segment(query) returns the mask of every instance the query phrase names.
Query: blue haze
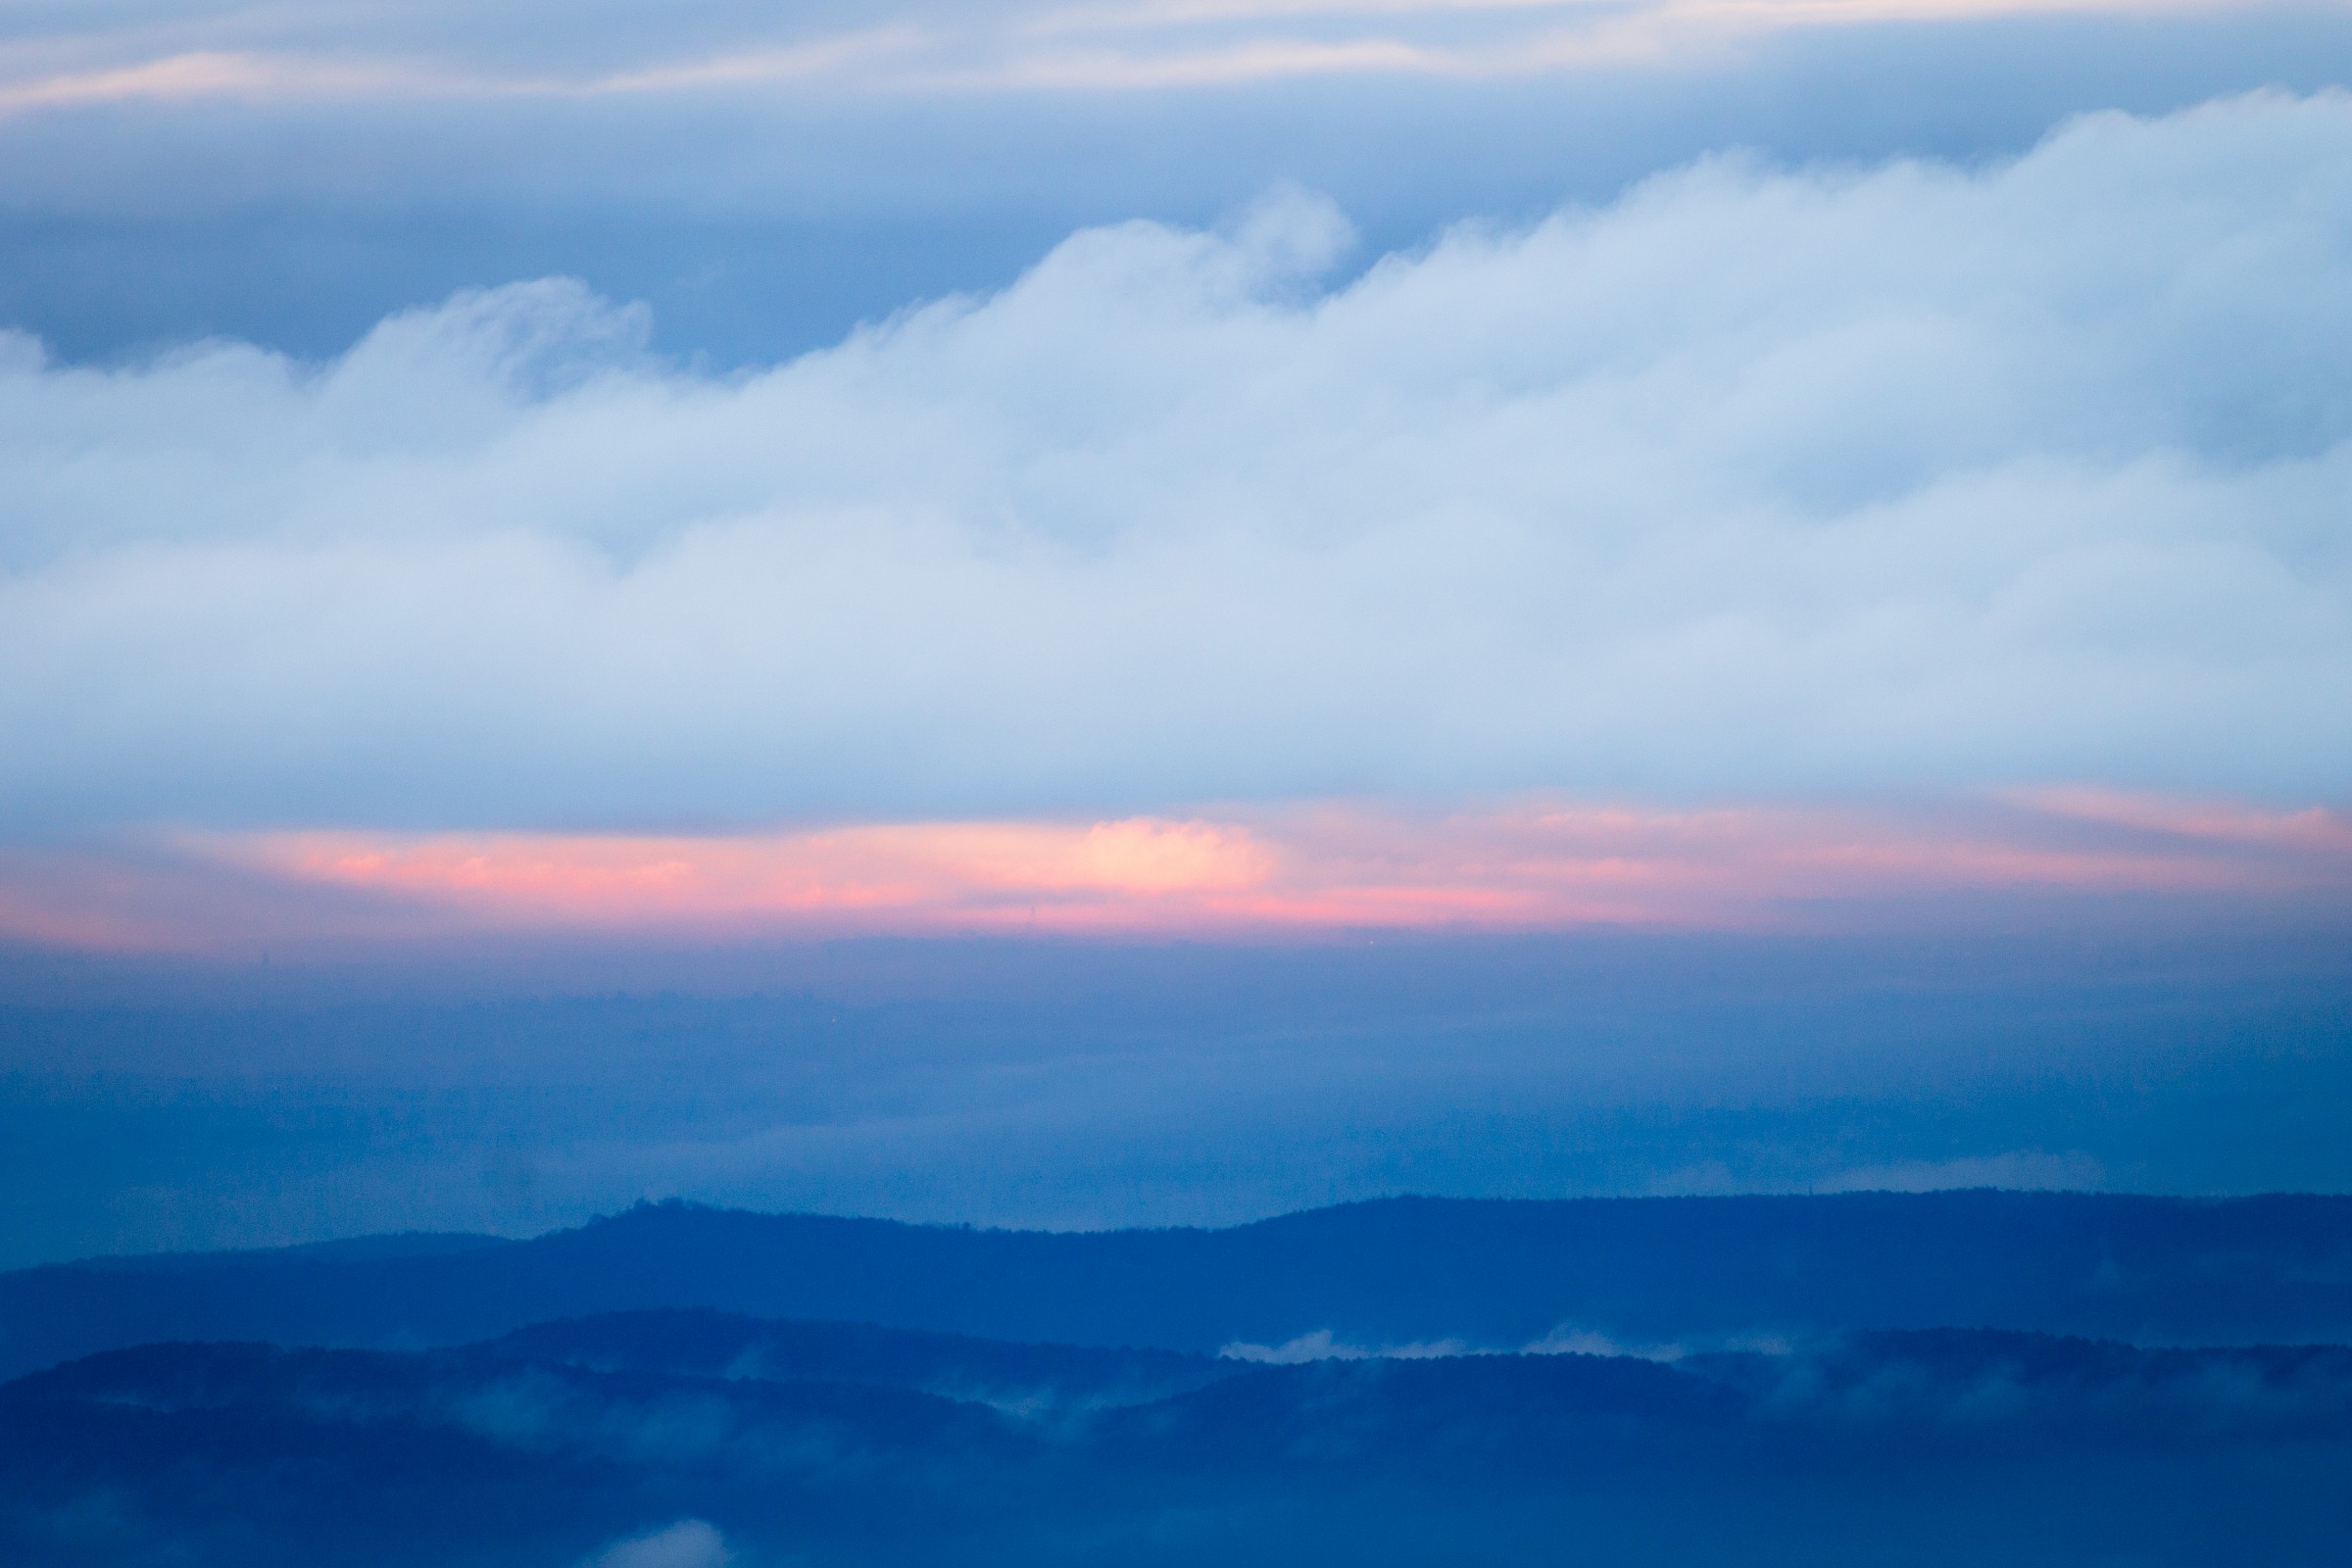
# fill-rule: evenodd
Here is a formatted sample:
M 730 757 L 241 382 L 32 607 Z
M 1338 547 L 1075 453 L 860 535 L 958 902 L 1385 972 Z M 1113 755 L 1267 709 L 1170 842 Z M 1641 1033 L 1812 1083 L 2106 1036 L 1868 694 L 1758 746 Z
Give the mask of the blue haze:
M 526 1234 L 652 1198 L 969 1223 L 1063 1226 L 1223 1222 L 1395 1192 L 1511 1197 L 1995 1185 L 2206 1194 L 2352 1188 L 2341 1129 L 2352 1114 L 2352 949 L 2336 916 L 2150 926 L 2080 909 L 2013 929 L 1950 920 L 1869 938 L 1595 935 L 1254 949 L 943 942 L 694 953 L 555 950 L 337 969 L 175 971 L 21 955 L 0 1018 L 0 1169 L 9 1198 L 4 1267 L 104 1251 L 272 1244 L 409 1227 Z

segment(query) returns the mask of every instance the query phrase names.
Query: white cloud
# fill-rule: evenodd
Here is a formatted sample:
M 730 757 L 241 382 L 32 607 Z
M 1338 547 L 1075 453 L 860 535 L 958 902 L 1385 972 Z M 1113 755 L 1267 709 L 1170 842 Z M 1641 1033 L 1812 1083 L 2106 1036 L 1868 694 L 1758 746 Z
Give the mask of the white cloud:
M 1667 1362 L 1678 1359 L 1686 1352 L 1680 1345 L 1633 1344 L 1600 1331 L 1562 1324 L 1519 1348 L 1521 1354 L 1571 1354 L 1612 1357 L 1633 1357 Z
M 615 1544 L 591 1558 L 587 1568 L 723 1568 L 734 1559 L 718 1531 L 702 1520 L 685 1520 L 654 1533 Z
M 2158 122 L 2090 118 L 2011 166 L 1786 172 L 1715 161 L 1525 231 L 1462 230 L 1328 293 L 1314 282 L 1347 241 L 1328 205 L 1284 195 L 1218 234 L 1139 224 L 1079 233 L 1000 296 L 939 303 L 763 374 L 713 377 L 646 359 L 641 318 L 558 280 L 490 291 L 393 319 L 322 368 L 217 343 L 118 371 L 50 366 L 21 337 L 0 358 L 0 790 L 20 825 L 123 821 L 682 822 L 1068 808 L 1381 791 L 1947 789 L 2057 779 L 2339 797 L 2352 780 L 2352 99 L 2244 99 Z
M 1474 1353 L 1466 1342 L 1458 1339 L 1367 1346 L 1338 1340 L 1332 1330 L 1324 1329 L 1301 1335 L 1276 1346 L 1238 1341 L 1223 1345 L 1217 1352 L 1220 1358 L 1268 1365 L 1297 1365 L 1329 1360 L 1402 1359 L 1410 1360 L 1447 1358 Z
M 2100 1191 L 2108 1185 L 2106 1167 L 2097 1157 L 2080 1151 L 2054 1152 L 2038 1150 L 2022 1150 L 1937 1161 L 1909 1160 L 1859 1168 L 1809 1185 L 1818 1192 L 1924 1192 L 1991 1187 L 2014 1190 Z

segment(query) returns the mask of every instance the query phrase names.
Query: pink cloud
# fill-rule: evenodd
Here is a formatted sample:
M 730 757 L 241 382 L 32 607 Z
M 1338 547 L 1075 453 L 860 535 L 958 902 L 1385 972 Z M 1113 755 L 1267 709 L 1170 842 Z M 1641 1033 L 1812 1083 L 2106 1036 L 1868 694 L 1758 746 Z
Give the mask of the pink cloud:
M 744 836 L 662 837 L 529 834 L 268 833 L 206 842 L 210 853 L 280 879 L 389 894 L 503 925 L 748 924 L 836 929 L 1005 929 L 1163 932 L 1335 926 L 1539 928 L 1600 922 L 1651 925 L 1734 925 L 1757 922 L 1790 902 L 1884 899 L 1960 890 L 2277 892 L 2352 873 L 2352 835 L 2328 811 L 2274 813 L 2107 793 L 2054 792 L 2008 811 L 1905 811 L 1762 806 L 1677 810 L 1538 803 L 1437 815 L 1340 806 L 1231 811 L 1213 819 L 1134 818 L 1081 823 L 907 823 Z M 2153 826 L 2170 842 L 2143 842 Z
M 1247 829 L 1203 822 L 1139 818 L 1085 824 L 930 823 L 869 825 L 802 833 L 690 838 L 540 834 L 394 835 L 337 832 L 264 834 L 201 841 L 208 852 L 246 867 L 294 881 L 382 892 L 520 924 L 814 922 L 853 925 L 998 925 L 1025 919 L 1042 906 L 1063 923 L 1075 912 L 1094 924 L 1127 910 L 1142 925 L 1153 914 L 1261 888 L 1274 874 L 1273 860 Z
M 2352 857 L 2352 822 L 2343 813 L 2317 807 L 2288 810 L 2267 809 L 2226 801 L 2179 799 L 2121 791 L 2095 786 L 2067 786 L 2016 792 L 2011 798 L 2022 806 L 2054 816 L 2170 836 L 2180 840 L 2227 844 L 2267 845 L 2305 850 L 2336 858 Z
M 2269 898 L 2352 891 L 2352 826 L 2328 808 L 2285 810 L 2081 788 L 2021 793 L 1996 802 L 1907 808 L 1724 806 L 1689 809 L 1531 800 L 1439 813 L 1349 803 L 1235 809 L 1197 816 L 1072 821 L 883 823 L 751 834 L 673 836 L 503 832 L 290 831 L 189 835 L 131 856 L 17 855 L 0 862 L 0 933 L 45 946 L 199 951 L 278 940 L 366 941 L 475 931 L 631 933 L 687 938 L 973 932 L 1240 938 L 1359 929 L 1534 931 L 1605 924 L 1656 928 L 1757 928 L 1954 892 Z

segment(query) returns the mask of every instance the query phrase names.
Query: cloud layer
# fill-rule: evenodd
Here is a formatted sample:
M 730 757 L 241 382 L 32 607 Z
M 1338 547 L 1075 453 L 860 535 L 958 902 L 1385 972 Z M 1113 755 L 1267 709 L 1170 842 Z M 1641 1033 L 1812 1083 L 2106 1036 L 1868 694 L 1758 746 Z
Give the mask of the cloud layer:
M 1794 29 L 2069 14 L 2175 15 L 2234 9 L 2230 0 L 1656 0 L 1606 6 L 1571 0 L 1007 0 L 951 6 L 925 0 L 877 5 L 746 5 L 733 0 L 647 9 L 605 1 L 565 7 L 556 26 L 542 5 L 252 7 L 117 4 L 94 16 L 41 11 L 0 22 L 0 116 L 129 101 L 595 97 L 827 87 L 894 93 L 1121 90 L 1212 87 L 1281 78 L 1366 74 L 1484 79 L 1711 52 L 1740 40 Z
M 1234 820 L 885 824 L 733 838 L 302 833 L 237 836 L 190 846 L 198 857 L 301 889 L 328 889 L 420 907 L 428 922 L 480 928 L 791 933 L 988 931 L 1018 934 L 1221 934 L 1377 928 L 1556 929 L 1594 924 L 1671 927 L 1748 926 L 1784 922 L 1791 911 L 1962 893 L 2341 897 L 2352 892 L 2352 823 L 2323 810 L 2278 813 L 2184 808 L 2170 802 L 2058 791 L 2000 810 L 1929 817 L 1854 811 L 1733 808 L 1677 812 L 1550 803 L 1427 818 L 1327 807 L 1268 811 Z M 119 896 L 110 912 L 146 926 L 149 942 L 201 950 L 231 938 L 227 922 L 178 929 L 155 901 Z M 327 935 L 316 908 L 285 912 L 283 928 Z
M 1340 215 L 1306 195 L 1278 196 L 1218 233 L 1138 224 L 1079 233 L 1001 295 L 937 303 L 763 374 L 712 376 L 645 356 L 643 318 L 558 279 L 492 290 L 392 319 L 327 366 L 214 343 L 118 371 L 51 366 L 25 337 L 0 349 L 0 793 L 16 835 L 140 821 L 200 825 L 656 826 L 1163 808 L 1173 802 L 1530 790 L 1706 795 L 1967 789 L 2066 780 L 2337 800 L 2352 781 L 2352 564 L 2344 500 L 2352 484 L 2352 99 L 2245 99 L 2156 122 L 2094 116 L 2009 166 L 1785 172 L 1716 160 L 1522 232 L 1466 228 L 1328 291 L 1315 281 L 1348 244 Z

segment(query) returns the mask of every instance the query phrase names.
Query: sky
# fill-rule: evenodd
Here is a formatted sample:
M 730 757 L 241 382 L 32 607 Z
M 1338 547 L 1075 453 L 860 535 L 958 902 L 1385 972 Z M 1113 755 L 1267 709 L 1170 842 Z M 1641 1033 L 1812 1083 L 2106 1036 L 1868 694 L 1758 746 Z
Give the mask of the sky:
M 2307 1110 L 2338 1106 L 2352 837 L 2352 9 L 2342 5 L 1241 0 L 1124 5 L 565 5 L 12 4 L 0 22 L 0 1119 L 75 1128 L 70 1190 L 27 1215 L 32 1257 L 444 1224 L 510 1230 L 662 1195 L 1042 1224 L 1233 1217 L 1371 1191 L 1661 1191 L 1974 1179 L 2197 1192 L 2345 1183 Z M 746 1006 L 759 1052 L 646 1024 L 585 1074 L 562 1059 L 572 1008 Z M 1334 954 L 1398 953 L 1430 1000 L 1390 1023 L 1348 1005 Z M 1924 965 L 1984 1060 L 1927 1089 L 1893 1064 L 1963 1048 L 1909 989 Z M 924 1060 L 919 1073 L 812 1040 L 837 1005 Z M 1152 1021 L 1231 964 L 1258 978 L 1186 1029 Z M 571 1110 L 519 1119 L 503 1154 L 484 1104 L 536 1084 Z M 1709 976 L 1760 963 L 1786 978 L 1709 1011 Z M 1714 1066 L 1661 1084 L 1642 1065 L 1667 1038 Z M 857 1137 L 806 1132 L 898 1094 Z M 359 1047 L 252 1054 L 246 1033 Z M 1784 1089 L 1743 1075 L 1764 1039 Z

